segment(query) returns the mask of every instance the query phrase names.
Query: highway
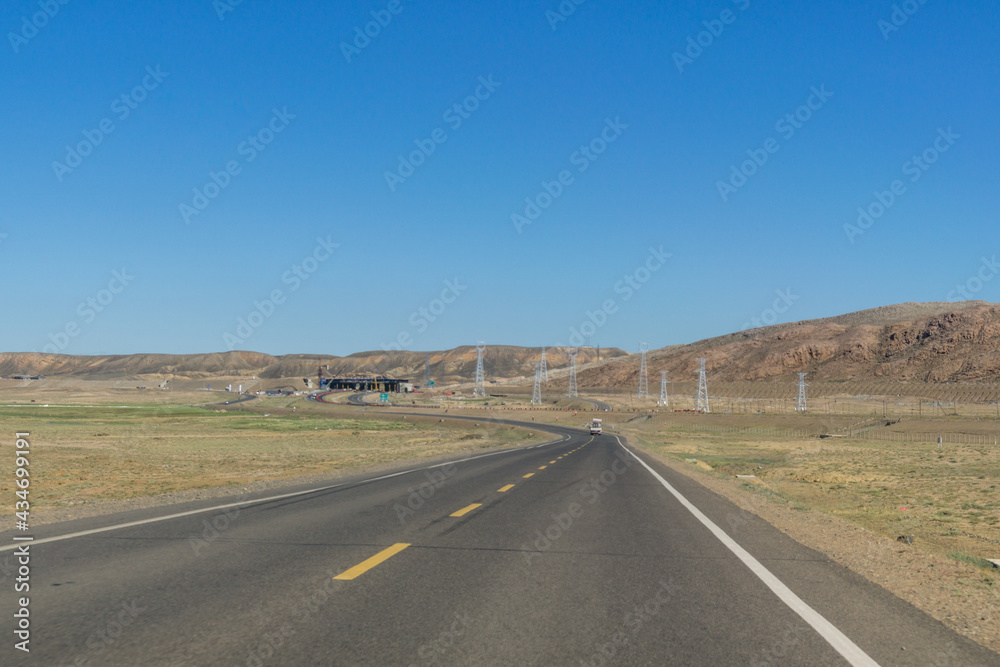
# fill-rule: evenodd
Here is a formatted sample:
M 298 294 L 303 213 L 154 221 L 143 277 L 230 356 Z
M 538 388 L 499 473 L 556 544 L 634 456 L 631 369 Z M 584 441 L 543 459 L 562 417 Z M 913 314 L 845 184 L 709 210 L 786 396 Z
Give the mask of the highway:
M 609 411 L 613 410 L 613 406 L 605 402 L 593 399 L 579 398 L 578 400 L 592 404 L 597 411 Z M 354 405 L 371 405 L 365 402 L 364 398 L 368 393 L 353 393 L 346 398 L 347 402 Z M 321 398 L 316 400 L 323 402 Z
M 786 536 L 693 481 L 625 447 L 616 437 L 530 423 L 553 433 L 554 443 L 487 453 L 449 463 L 426 464 L 314 488 L 304 487 L 146 510 L 37 528 L 31 550 L 31 654 L 13 650 L 12 532 L 0 533 L 0 604 L 5 620 L 2 665 L 578 665 L 998 665 L 998 656 L 961 637 L 908 604 Z
M 579 400 L 588 402 L 592 404 L 596 410 L 603 411 L 610 411 L 614 408 L 610 404 L 599 400 L 583 398 L 579 398 Z

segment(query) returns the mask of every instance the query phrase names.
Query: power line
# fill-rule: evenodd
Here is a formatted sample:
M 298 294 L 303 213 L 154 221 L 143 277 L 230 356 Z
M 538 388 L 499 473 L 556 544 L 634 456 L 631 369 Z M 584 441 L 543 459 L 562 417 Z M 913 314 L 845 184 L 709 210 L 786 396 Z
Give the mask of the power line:
M 539 405 L 542 403 L 541 392 L 541 367 L 540 363 L 535 363 L 535 372 L 533 392 L 531 403 L 533 405 Z
M 483 362 L 483 357 L 486 346 L 484 341 L 477 342 L 477 363 L 475 379 L 474 394 L 474 398 L 485 398 L 485 376 Z
M 639 385 L 637 395 L 638 398 L 648 398 L 648 380 L 646 356 L 648 349 L 648 343 L 640 343 L 640 349 L 641 357 L 639 379 Z
M 700 363 L 698 391 L 696 399 L 696 410 L 706 413 L 710 412 L 709 406 L 706 373 L 705 366 L 706 358 L 697 358 Z
M 808 374 L 799 372 L 798 375 L 799 376 L 798 393 L 796 411 L 806 411 L 807 407 L 806 396 L 806 386 L 808 386 L 805 382 L 805 376 Z
M 569 384 L 567 396 L 571 398 L 578 397 L 576 360 L 576 357 L 579 352 L 579 349 L 577 349 L 569 354 L 570 359 L 569 380 Z

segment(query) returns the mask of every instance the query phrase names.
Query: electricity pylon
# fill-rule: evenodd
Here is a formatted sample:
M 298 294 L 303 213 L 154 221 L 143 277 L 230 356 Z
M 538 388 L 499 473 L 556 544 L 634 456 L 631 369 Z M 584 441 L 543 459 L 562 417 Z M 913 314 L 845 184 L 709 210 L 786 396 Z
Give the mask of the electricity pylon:
M 570 360 L 569 379 L 569 383 L 567 396 L 570 398 L 578 397 L 576 360 L 575 360 L 579 351 L 578 349 L 569 354 Z
M 475 379 L 474 394 L 474 398 L 485 398 L 485 378 L 483 362 L 483 355 L 486 348 L 485 342 L 481 341 L 477 343 L 477 363 Z
M 548 379 L 546 356 L 546 351 L 545 346 L 542 346 L 541 351 L 541 357 L 540 364 L 542 377 L 542 381 L 547 383 L 549 378 Z
M 799 379 L 797 403 L 796 411 L 806 411 L 807 407 L 806 396 L 806 386 L 809 386 L 805 383 L 804 379 L 807 373 L 798 373 Z
M 535 366 L 535 372 L 533 392 L 531 403 L 533 405 L 539 405 L 542 403 L 541 394 L 541 366 L 538 362 Z
M 706 413 L 710 412 L 709 406 L 705 365 L 706 358 L 697 358 L 700 363 L 698 391 L 696 399 L 696 410 Z
M 664 407 L 668 407 L 668 402 L 667 381 L 666 376 L 669 371 L 661 371 L 661 378 L 660 397 L 658 403 L 659 406 Z
M 646 357 L 646 353 L 648 349 L 648 345 L 645 343 L 640 343 L 641 363 L 640 361 L 639 383 L 637 397 L 641 399 L 644 398 L 648 398 L 648 381 Z

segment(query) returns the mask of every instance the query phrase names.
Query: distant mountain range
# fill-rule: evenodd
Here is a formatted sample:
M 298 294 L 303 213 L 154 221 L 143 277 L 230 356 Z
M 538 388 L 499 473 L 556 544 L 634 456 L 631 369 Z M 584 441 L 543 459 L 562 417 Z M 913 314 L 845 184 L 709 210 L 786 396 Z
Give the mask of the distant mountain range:
M 251 375 L 268 379 L 291 378 L 316 378 L 322 365 L 326 377 L 354 376 L 373 373 L 422 382 L 426 363 L 429 354 L 431 377 L 440 382 L 472 380 L 475 375 L 477 352 L 475 346 L 462 346 L 450 350 L 433 352 L 379 351 L 362 352 L 343 357 L 329 355 L 299 354 L 277 356 L 247 351 L 187 355 L 145 354 L 103 356 L 82 356 L 34 353 L 0 353 L 0 377 L 10 378 L 15 375 L 42 375 L 48 377 L 71 377 L 81 379 L 118 379 L 154 376 L 182 379 L 206 379 L 214 377 L 243 377 Z M 484 370 L 488 378 L 511 378 L 532 375 L 542 349 L 493 344 L 484 353 Z M 568 348 L 548 348 L 546 354 L 548 367 L 569 366 Z M 586 347 L 579 352 L 577 363 L 581 365 L 597 360 L 598 350 Z M 601 348 L 601 360 L 626 356 L 625 352 L 615 348 Z
M 865 379 L 923 382 L 995 382 L 1000 380 L 1000 305 L 976 300 L 954 303 L 904 303 L 820 319 L 768 326 L 647 352 L 650 383 L 655 385 L 660 370 L 668 370 L 672 380 L 690 381 L 702 356 L 714 380 L 739 382 L 744 381 L 790 380 L 798 372 L 807 372 L 811 381 L 841 381 Z M 155 377 L 183 379 L 203 379 L 215 377 L 316 378 L 321 365 L 326 376 L 349 376 L 374 373 L 421 382 L 428 353 L 432 378 L 439 382 L 470 381 L 474 378 L 477 354 L 474 346 L 462 346 L 450 350 L 430 352 L 392 351 L 368 351 L 342 357 L 312 354 L 272 355 L 246 351 L 185 355 L 143 354 L 112 356 L 80 356 L 32 353 L 0 353 L 0 376 L 29 375 L 101 379 Z M 583 347 L 577 359 L 580 387 L 635 388 L 640 366 L 639 356 L 614 348 L 601 348 L 601 363 L 596 365 L 598 350 Z M 492 379 L 530 378 L 541 349 L 491 344 L 484 355 L 485 374 Z M 563 369 L 569 365 L 568 348 L 547 348 L 549 370 Z
M 953 303 L 906 303 L 865 310 L 834 317 L 761 327 L 683 345 L 670 346 L 646 354 L 651 387 L 662 369 L 668 371 L 670 380 L 692 381 L 699 366 L 697 359 L 703 357 L 713 380 L 735 382 L 747 381 L 792 380 L 797 372 L 808 372 L 810 381 L 884 380 L 922 382 L 997 382 L 1000 378 L 1000 305 L 976 300 Z M 639 356 L 633 355 L 617 362 L 579 372 L 580 387 L 636 387 L 639 373 Z

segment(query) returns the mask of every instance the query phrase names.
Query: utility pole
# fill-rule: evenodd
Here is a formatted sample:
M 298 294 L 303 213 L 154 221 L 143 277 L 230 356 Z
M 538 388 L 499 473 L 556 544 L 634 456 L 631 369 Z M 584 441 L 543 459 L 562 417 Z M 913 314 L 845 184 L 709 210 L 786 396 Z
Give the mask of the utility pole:
M 569 383 L 567 396 L 570 398 L 578 397 L 576 360 L 576 357 L 579 352 L 579 349 L 575 349 L 572 353 L 569 354 L 570 359 L 569 378 Z
M 535 363 L 535 371 L 533 393 L 531 403 L 533 405 L 541 405 L 542 401 L 541 394 L 541 367 L 540 363 Z
M 430 353 L 426 353 L 425 364 L 424 383 L 423 383 L 425 390 L 428 386 L 430 381 L 430 369 L 429 371 L 430 363 Z
M 639 377 L 639 383 L 637 395 L 638 399 L 648 398 L 648 381 L 646 355 L 648 348 L 648 344 L 644 343 L 640 343 L 639 345 L 641 357 Z
M 696 398 L 696 410 L 705 413 L 710 413 L 708 397 L 706 371 L 705 366 L 706 358 L 697 358 L 700 364 L 698 390 Z
M 666 378 L 668 371 L 663 370 L 661 373 L 661 380 L 660 397 L 658 403 L 659 406 L 664 407 L 668 407 L 667 379 Z
M 483 362 L 483 356 L 486 346 L 485 341 L 481 341 L 476 344 L 477 352 L 477 363 L 475 379 L 474 394 L 474 398 L 485 398 L 485 377 Z

